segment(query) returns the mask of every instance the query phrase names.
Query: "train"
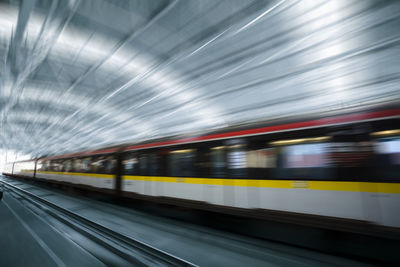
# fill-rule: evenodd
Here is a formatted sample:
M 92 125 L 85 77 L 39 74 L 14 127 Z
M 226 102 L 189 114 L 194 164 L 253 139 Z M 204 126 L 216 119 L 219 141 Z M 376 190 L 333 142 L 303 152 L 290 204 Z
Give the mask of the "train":
M 89 151 L 35 158 L 31 160 L 6 163 L 3 175 L 22 177 L 52 183 L 59 183 L 129 198 L 144 198 L 162 201 L 170 200 L 177 205 L 195 203 L 200 207 L 247 211 L 251 210 L 257 213 L 282 212 L 295 215 L 299 214 L 361 222 L 387 227 L 400 228 L 400 122 L 400 107 L 387 107 L 352 112 L 326 114 L 322 116 L 272 121 L 226 128 L 221 130 L 113 146 Z

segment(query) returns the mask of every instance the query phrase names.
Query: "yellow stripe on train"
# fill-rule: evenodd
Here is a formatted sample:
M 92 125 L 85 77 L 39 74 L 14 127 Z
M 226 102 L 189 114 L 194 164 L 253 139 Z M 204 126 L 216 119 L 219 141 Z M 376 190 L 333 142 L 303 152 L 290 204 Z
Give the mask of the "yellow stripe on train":
M 68 172 L 64 172 L 46 171 L 37 171 L 36 173 L 50 174 L 63 175 L 69 175 L 80 176 L 84 176 L 98 178 L 103 178 L 112 179 L 116 176 L 113 174 L 107 174 L 89 173 L 82 173 Z
M 160 182 L 179 183 L 194 184 L 215 185 L 236 186 L 273 188 L 296 189 L 321 190 L 340 191 L 363 192 L 400 194 L 400 183 L 388 183 L 366 182 L 359 182 L 329 181 L 325 181 L 275 180 L 238 179 L 205 178 L 170 177 L 154 176 L 141 176 L 125 175 L 121 178 L 125 180 L 147 181 Z M 113 179 L 115 175 L 111 174 L 83 173 L 62 172 L 42 171 L 37 171 L 37 173 L 64 175 L 86 176 L 87 177 Z
M 351 182 L 329 181 L 304 181 L 282 180 L 270 180 L 236 179 L 205 178 L 195 178 L 146 176 L 132 176 L 128 175 L 126 176 L 122 176 L 123 179 L 128 180 L 164 182 L 176 183 L 199 184 L 214 185 L 237 186 L 259 187 L 272 188 L 297 189 L 322 190 L 341 191 L 363 192 L 380 193 L 387 193 L 400 194 L 400 183 L 387 183 L 365 182 Z

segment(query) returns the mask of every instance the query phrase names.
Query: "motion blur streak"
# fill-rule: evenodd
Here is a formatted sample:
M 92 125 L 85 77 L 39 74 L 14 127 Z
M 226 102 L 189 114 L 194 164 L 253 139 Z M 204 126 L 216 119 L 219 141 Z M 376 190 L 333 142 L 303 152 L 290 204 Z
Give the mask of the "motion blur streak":
M 212 0 L 192 1 L 110 1 L 38 1 L 6 1 L 0 3 L 0 66 L 1 140 L 3 149 L 13 149 L 38 156 L 89 149 L 108 145 L 220 128 L 247 122 L 323 113 L 340 109 L 356 110 L 399 101 L 399 83 L 400 1 L 356 1 L 348 0 L 326 1 L 257 1 L 216 1 Z

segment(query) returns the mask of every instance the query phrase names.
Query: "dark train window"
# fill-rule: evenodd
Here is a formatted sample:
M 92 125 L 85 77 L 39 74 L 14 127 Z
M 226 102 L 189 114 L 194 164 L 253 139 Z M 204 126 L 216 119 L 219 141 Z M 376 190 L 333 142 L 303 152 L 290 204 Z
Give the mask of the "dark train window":
M 212 148 L 211 149 L 211 176 L 214 177 L 219 177 L 221 178 L 226 177 L 226 147 L 224 146 L 217 146 Z
M 350 141 L 348 142 L 335 142 L 331 144 L 331 151 L 332 165 L 335 169 L 336 174 L 335 178 L 339 180 L 367 180 L 374 179 L 375 173 L 373 154 L 373 147 L 371 141 Z
M 94 173 L 107 174 L 113 174 L 115 169 L 115 159 L 111 156 L 105 157 L 107 156 L 92 156 L 94 157 L 89 157 L 81 159 L 75 159 L 72 164 L 76 172 Z
M 336 142 L 331 144 L 332 159 L 335 166 L 340 167 L 361 167 L 366 165 L 366 161 L 371 157 L 372 153 L 372 146 L 371 142 L 367 141 L 363 141 L 359 142 Z
M 148 168 L 149 170 L 148 161 L 148 156 L 145 154 L 141 154 L 139 157 L 139 174 L 142 175 L 148 175 Z
M 139 161 L 137 155 L 134 153 L 129 153 L 124 156 L 123 164 L 124 174 L 127 175 L 137 175 L 139 170 L 138 171 L 139 166 L 138 165 Z
M 195 156 L 196 150 L 194 149 L 184 149 L 180 150 L 176 150 L 170 151 L 168 163 L 169 163 L 169 175 L 174 176 L 179 176 L 190 177 L 194 176 L 195 172 Z
M 198 147 L 196 152 L 195 167 L 196 173 L 196 177 L 210 177 L 210 172 L 212 165 L 212 150 L 211 150 L 207 147 Z
M 116 160 L 111 156 L 107 156 L 101 163 L 105 174 L 113 174 L 115 170 L 116 162 Z
M 89 158 L 89 167 L 88 165 L 89 172 L 94 173 L 99 173 L 103 174 L 112 173 L 112 169 L 110 173 L 110 167 L 111 169 L 115 166 L 110 165 L 109 160 L 110 160 L 103 156 L 96 156 Z M 112 158 L 110 159 L 113 160 Z
M 159 160 L 160 162 L 159 155 L 156 153 L 152 153 L 148 155 L 148 175 L 152 176 L 156 176 L 159 175 Z
M 161 150 L 157 151 L 157 176 L 167 176 L 168 162 L 168 157 L 169 151 L 166 149 Z

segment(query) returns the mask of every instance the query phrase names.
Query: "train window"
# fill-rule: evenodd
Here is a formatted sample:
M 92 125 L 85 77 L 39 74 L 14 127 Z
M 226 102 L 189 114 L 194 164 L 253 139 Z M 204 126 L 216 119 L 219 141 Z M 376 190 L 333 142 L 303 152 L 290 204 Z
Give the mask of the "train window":
M 395 137 L 391 137 L 383 138 L 376 140 L 374 148 L 375 153 L 374 164 L 375 169 L 378 173 L 375 175 L 381 179 L 394 180 L 400 179 L 399 175 L 400 171 L 400 137 L 399 136 Z
M 51 161 L 50 162 L 50 171 L 58 172 L 61 171 L 62 167 L 62 164 L 59 164 L 61 163 L 53 160 Z
M 97 173 L 106 174 L 113 174 L 115 170 L 115 168 L 116 162 L 114 158 L 110 156 L 109 157 L 99 156 L 101 157 L 96 157 L 92 159 L 92 166 L 93 164 L 92 170 L 94 170 L 95 169 Z
M 52 171 L 53 169 L 52 168 L 51 161 L 47 161 L 47 166 L 46 167 L 47 171 Z
M 151 153 L 148 158 L 149 158 L 149 167 L 148 165 L 149 171 L 148 175 L 154 176 L 159 175 L 159 155 L 158 155 L 155 153 Z
M 81 170 L 81 159 L 77 158 L 78 159 L 74 159 L 73 162 L 73 168 L 74 172 L 80 172 Z
M 90 158 L 79 158 L 74 160 L 74 171 L 77 172 L 89 172 L 90 170 Z
M 284 152 L 285 158 L 284 163 L 284 167 L 289 168 L 309 168 L 324 167 L 328 166 L 329 162 L 329 144 L 325 143 L 318 143 L 314 144 L 303 144 L 284 147 Z
M 157 159 L 156 160 L 157 165 L 156 168 L 156 175 L 159 176 L 167 176 L 168 162 L 168 158 L 169 152 L 167 149 L 157 150 L 156 155 Z
M 104 160 L 105 166 L 105 173 L 108 174 L 113 174 L 115 169 L 116 161 L 113 157 L 107 157 L 105 161 Z
M 83 172 L 87 173 L 90 172 L 90 158 L 85 158 L 81 160 L 80 165 L 80 171 Z
M 44 171 L 44 166 L 43 168 L 44 162 L 42 161 L 37 161 L 37 165 L 36 170 L 39 171 Z
M 93 173 L 98 173 L 99 171 L 99 167 L 100 161 L 99 163 L 98 157 L 90 157 L 89 159 L 88 168 L 88 172 Z
M 72 170 L 72 161 L 70 160 L 65 160 L 63 166 L 64 164 L 64 171 L 67 172 L 71 172 Z
M 278 179 L 332 179 L 331 160 L 331 138 L 327 136 L 322 137 L 313 137 L 284 140 L 270 142 L 269 144 L 276 147 L 277 156 L 276 161 L 277 167 L 272 172 L 272 177 Z
M 263 148 L 261 149 L 257 149 L 251 150 L 247 152 L 247 174 L 248 178 L 260 179 L 264 178 L 270 178 L 271 174 L 273 170 L 277 165 L 277 148 Z M 259 147 L 261 144 L 254 144 Z
M 106 159 L 102 156 L 95 156 L 97 157 L 92 157 L 90 163 L 90 172 L 95 173 L 107 173 L 110 171 L 106 168 L 110 168 L 107 159 Z
M 214 177 L 222 177 L 220 178 L 226 177 L 226 147 L 224 146 L 218 146 L 211 148 L 211 160 L 212 164 L 211 169 L 211 176 Z
M 37 161 L 36 164 L 36 171 L 40 171 L 43 170 L 42 163 L 44 162 Z
M 57 170 L 58 172 L 62 172 L 63 170 L 63 162 L 60 160 L 59 160 L 56 162 L 57 166 Z
M 70 159 L 69 162 L 69 172 L 75 172 L 74 165 L 74 159 Z
M 196 150 L 194 149 L 183 149 L 181 150 L 176 150 L 170 151 L 169 158 L 169 175 L 174 176 L 180 176 L 189 177 L 194 176 L 195 170 L 195 154 Z
M 361 167 L 367 165 L 366 163 L 372 155 L 372 143 L 368 141 L 363 141 L 357 142 L 351 141 L 353 142 L 340 142 L 332 143 L 331 146 L 332 159 L 335 166 L 338 167 Z
M 94 168 L 96 169 L 96 173 L 105 173 L 105 168 L 104 157 L 102 156 L 98 157 L 97 156 L 94 160 L 93 158 L 93 163 L 91 163 L 95 166 Z
M 363 134 L 358 135 L 339 136 L 335 136 L 336 142 L 331 143 L 331 163 L 335 170 L 336 174 L 335 179 L 344 180 L 367 180 L 374 179 L 375 174 L 374 161 L 373 144 L 368 137 Z
M 65 170 L 65 161 L 63 160 L 59 160 L 58 162 L 60 165 L 59 171 L 62 172 L 66 171 Z
M 196 152 L 195 167 L 196 173 L 196 177 L 208 177 L 210 176 L 210 172 L 212 165 L 211 157 L 212 151 L 207 147 L 198 147 Z
M 128 153 L 130 154 L 126 154 L 123 161 L 124 174 L 129 175 L 134 175 L 138 174 L 138 165 L 139 161 L 137 155 L 132 153 Z
M 65 170 L 64 161 L 63 160 L 59 160 L 57 163 L 59 164 L 59 170 L 60 172 L 64 172 Z
M 276 166 L 276 149 L 274 148 L 270 148 L 268 149 L 264 149 L 252 150 L 247 153 L 247 167 L 250 168 L 275 168 Z
M 234 144 L 236 145 L 232 145 L 228 146 L 227 157 L 227 165 L 229 173 L 229 175 L 231 175 L 234 177 L 244 177 L 246 173 L 247 161 L 247 153 L 245 149 L 245 145 L 243 144 Z
M 37 169 L 40 171 L 48 171 L 48 161 L 42 161 L 40 165 L 38 163 L 38 166 L 41 166 Z
M 146 154 L 141 154 L 139 157 L 139 171 L 140 175 L 148 175 L 148 158 Z
M 400 165 L 400 137 L 396 137 L 398 138 L 387 138 L 378 140 L 376 144 L 375 149 L 378 154 L 386 155 L 387 163 L 391 165 Z

